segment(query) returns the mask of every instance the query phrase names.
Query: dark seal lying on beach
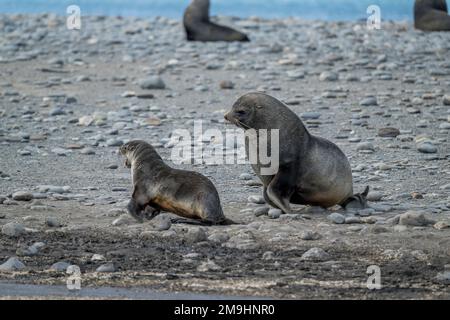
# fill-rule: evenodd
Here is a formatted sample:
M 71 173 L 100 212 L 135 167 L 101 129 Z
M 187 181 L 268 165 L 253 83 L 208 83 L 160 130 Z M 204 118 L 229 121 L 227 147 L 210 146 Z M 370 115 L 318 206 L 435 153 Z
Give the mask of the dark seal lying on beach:
M 245 34 L 228 27 L 218 25 L 210 21 L 209 14 L 210 0 L 193 0 L 187 8 L 184 14 L 183 22 L 187 37 L 187 40 L 192 41 L 229 41 L 227 42 L 236 41 L 249 41 L 249 38 Z
M 279 129 L 279 164 L 278 171 L 272 175 L 261 175 L 262 165 L 259 158 L 257 163 L 252 164 L 253 169 L 264 185 L 263 194 L 267 202 L 272 206 L 280 209 L 286 213 L 291 213 L 290 203 L 305 205 L 312 205 L 327 208 L 338 204 L 344 207 L 359 208 L 367 208 L 367 201 L 368 187 L 363 193 L 354 195 L 353 190 L 352 171 L 348 160 L 344 153 L 333 143 L 323 138 L 311 135 L 305 127 L 299 117 L 284 104 L 275 98 L 258 92 L 245 94 L 234 103 L 231 111 L 225 115 L 225 119 L 247 131 L 251 129 L 255 130 L 259 140 L 261 129 Z M 246 139 L 247 156 L 249 156 L 249 139 Z M 267 144 L 270 150 L 272 141 L 268 139 Z
M 445 0 L 416 0 L 414 8 L 414 22 L 415 28 L 425 31 L 450 31 L 450 16 L 448 15 L 448 11 L 447 4 Z
M 136 140 L 127 143 L 121 147 L 119 151 L 126 158 L 125 165 L 131 169 L 133 189 L 132 197 L 128 205 L 128 211 L 138 222 L 143 222 L 145 218 L 152 219 L 162 211 L 170 212 L 187 219 L 173 219 L 173 223 L 185 223 L 209 225 L 222 225 L 235 224 L 225 217 L 220 202 L 218 193 L 214 185 L 207 177 L 195 172 L 174 169 L 166 165 L 162 159 L 152 146 L 144 141 Z

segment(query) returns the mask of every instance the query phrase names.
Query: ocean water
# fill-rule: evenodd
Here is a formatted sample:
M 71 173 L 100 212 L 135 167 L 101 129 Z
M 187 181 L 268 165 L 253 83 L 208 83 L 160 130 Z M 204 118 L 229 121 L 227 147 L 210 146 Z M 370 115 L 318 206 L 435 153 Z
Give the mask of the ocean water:
M 366 11 L 369 5 L 378 5 L 381 10 L 381 19 L 386 20 L 412 20 L 414 0 L 211 0 L 211 15 L 226 15 L 242 17 L 256 16 L 265 18 L 300 17 L 306 19 L 337 20 L 355 20 L 368 18 Z M 0 13 L 54 13 L 60 15 L 66 15 L 66 8 L 70 5 L 79 5 L 82 15 L 101 15 L 151 17 L 162 16 L 179 19 L 190 0 L 0 0 Z

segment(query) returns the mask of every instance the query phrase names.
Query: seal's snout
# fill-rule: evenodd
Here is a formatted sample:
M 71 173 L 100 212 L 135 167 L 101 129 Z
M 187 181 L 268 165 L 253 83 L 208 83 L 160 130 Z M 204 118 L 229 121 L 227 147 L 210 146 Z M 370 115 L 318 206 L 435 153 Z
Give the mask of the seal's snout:
M 224 119 L 230 122 L 231 122 L 231 119 L 230 112 L 229 112 L 224 115 Z

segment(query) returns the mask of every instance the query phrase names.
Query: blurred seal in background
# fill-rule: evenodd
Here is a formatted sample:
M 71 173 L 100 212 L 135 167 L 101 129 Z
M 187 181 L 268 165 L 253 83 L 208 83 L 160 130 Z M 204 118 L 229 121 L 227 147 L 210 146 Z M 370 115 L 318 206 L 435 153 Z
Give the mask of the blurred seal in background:
M 187 40 L 192 41 L 226 41 L 230 42 L 235 41 L 250 41 L 246 34 L 242 33 L 231 28 L 216 24 L 210 21 L 209 15 L 210 1 L 208 0 L 193 0 L 187 8 L 184 14 L 183 22 L 187 37 Z
M 425 31 L 450 31 L 450 17 L 448 14 L 448 10 L 447 5 L 445 0 L 416 0 L 414 8 L 414 22 L 415 28 Z

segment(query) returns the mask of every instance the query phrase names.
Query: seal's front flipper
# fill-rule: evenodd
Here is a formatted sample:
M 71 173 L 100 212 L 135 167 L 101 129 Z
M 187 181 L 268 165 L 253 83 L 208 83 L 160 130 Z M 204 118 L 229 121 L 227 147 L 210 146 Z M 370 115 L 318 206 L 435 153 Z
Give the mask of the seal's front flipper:
M 148 204 L 145 208 L 144 213 L 145 218 L 149 221 L 152 220 L 162 212 L 160 210 L 153 207 L 149 205 Z
M 127 206 L 127 209 L 130 215 L 139 222 L 142 223 L 143 223 L 142 210 L 144 209 L 132 198 L 129 202 Z
M 264 187 L 263 192 L 263 196 L 267 204 L 268 204 L 273 207 L 278 208 L 278 207 L 270 198 L 267 193 L 267 187 Z
M 293 166 L 287 165 L 280 166 L 280 167 L 278 172 L 272 180 L 267 188 L 266 193 L 271 202 L 273 203 L 286 214 L 292 213 L 290 205 L 290 199 L 295 190 L 295 182 L 296 178 L 292 171 Z

